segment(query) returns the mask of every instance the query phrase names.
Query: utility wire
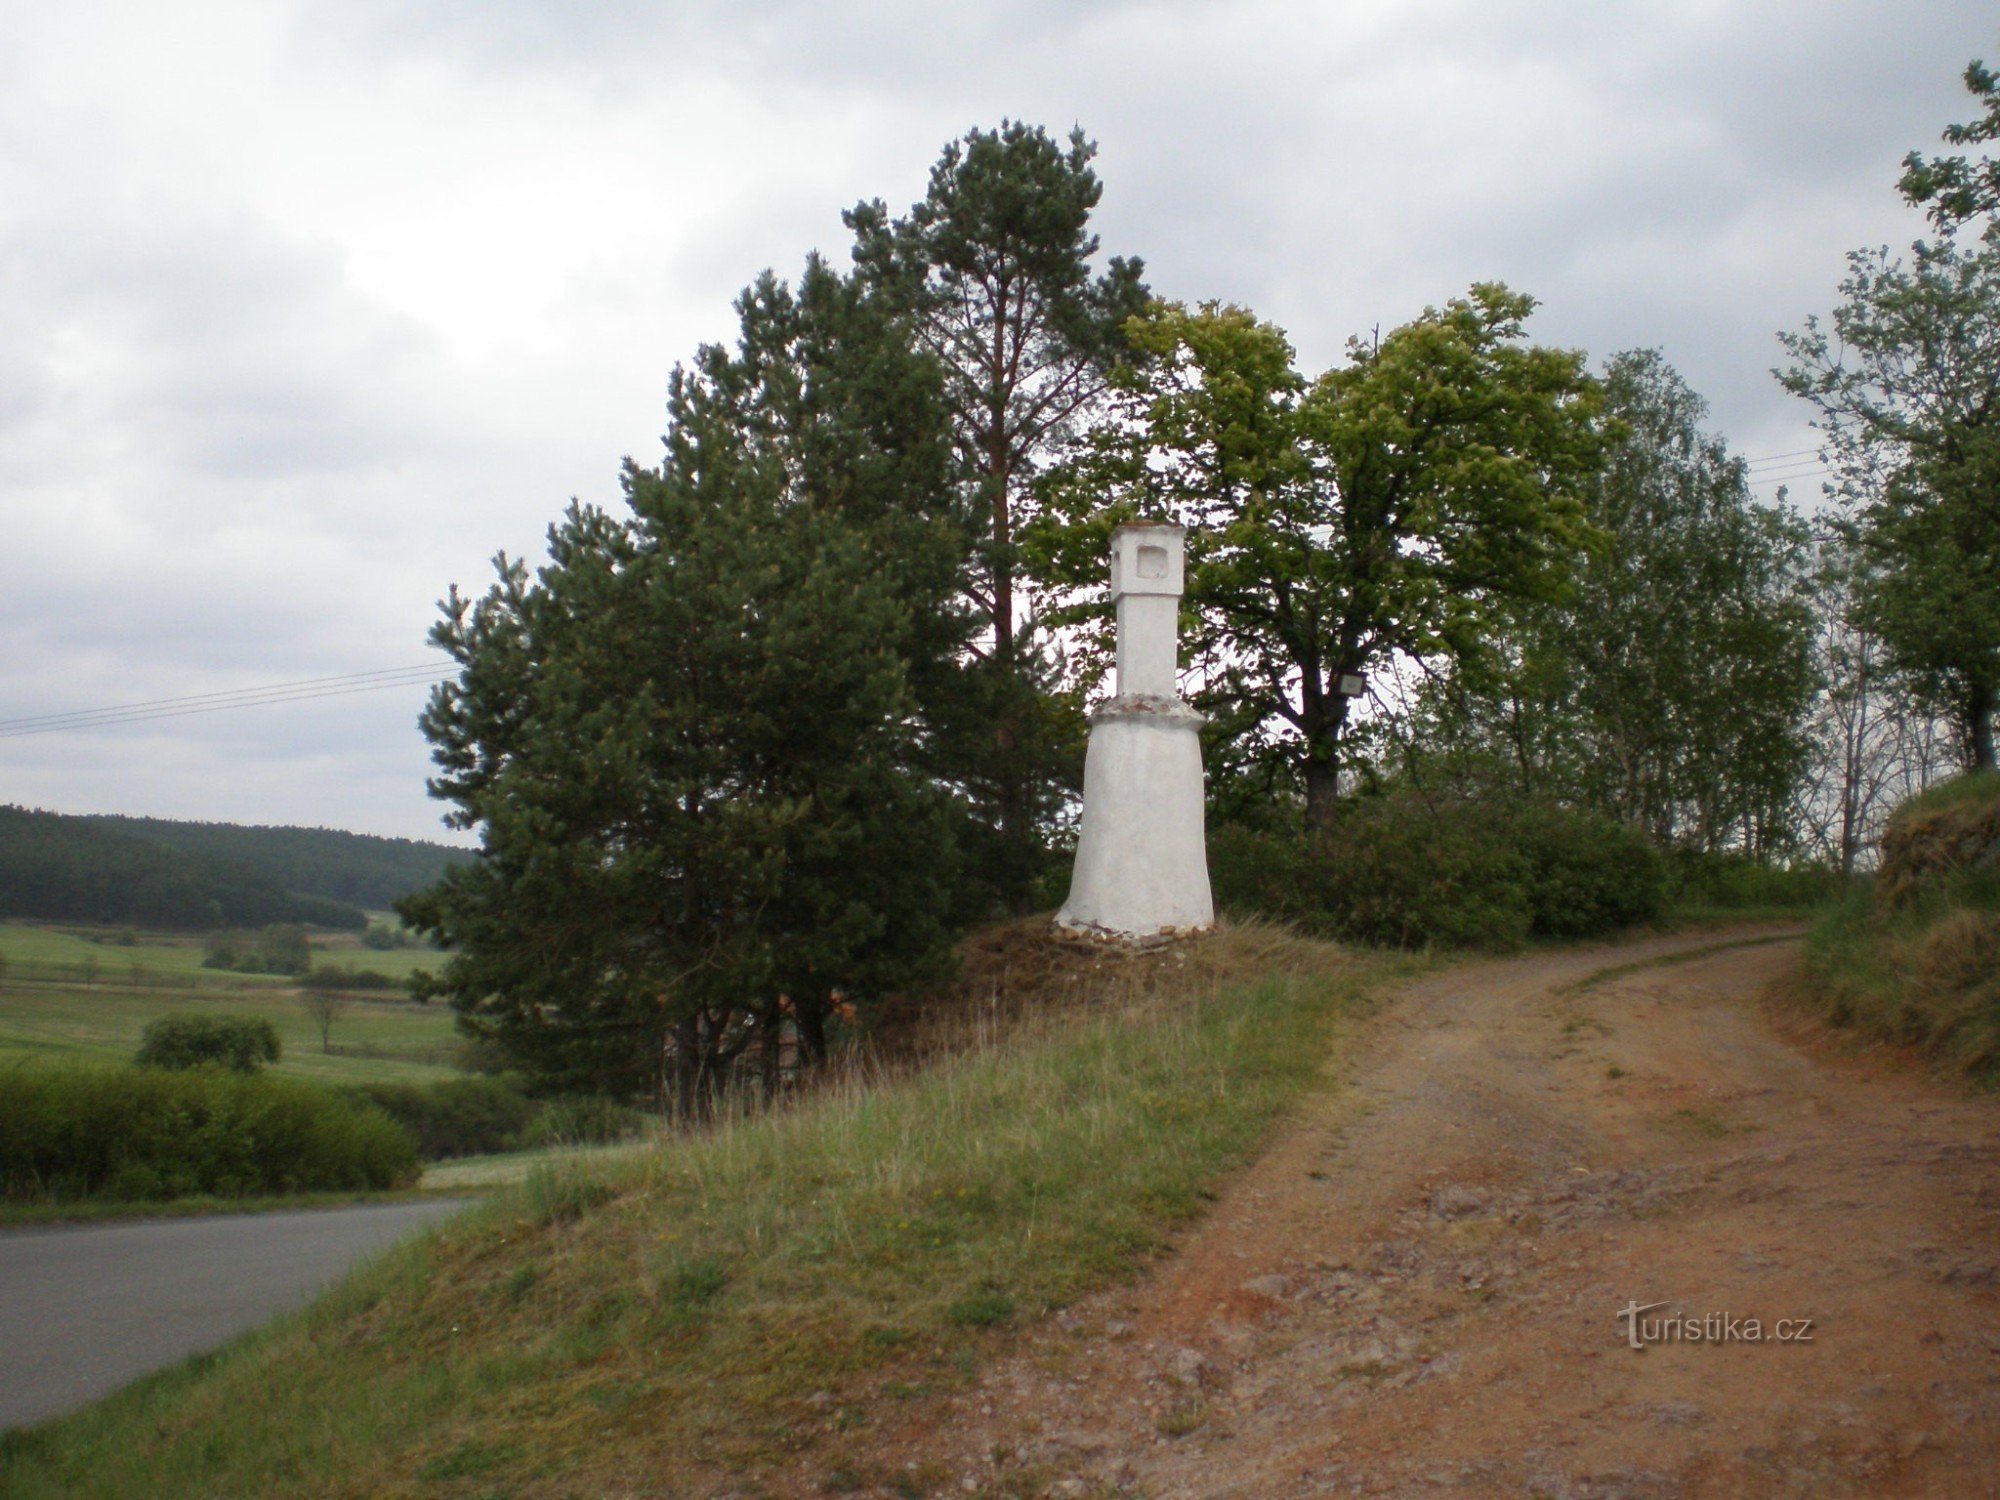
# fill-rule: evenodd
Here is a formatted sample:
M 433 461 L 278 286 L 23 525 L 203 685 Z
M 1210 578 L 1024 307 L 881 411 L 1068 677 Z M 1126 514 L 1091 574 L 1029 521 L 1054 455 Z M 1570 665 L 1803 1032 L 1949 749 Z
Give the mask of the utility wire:
M 308 701 L 413 686 L 427 686 L 452 679 L 457 670 L 438 662 L 400 667 L 86 709 L 0 720 L 0 738 L 109 727 L 203 714 L 238 708 Z M 1803 449 L 1745 460 L 1751 484 L 1797 483 L 1832 471 L 1818 461 L 1819 449 Z
M 208 713 L 234 708 L 314 700 L 412 686 L 426 686 L 451 679 L 457 670 L 439 662 L 420 665 L 149 701 L 92 709 L 0 720 L 0 738 L 104 727 Z
M 1817 458 L 1821 450 L 1816 449 L 1796 450 L 1789 452 L 1744 460 L 1747 467 L 1753 469 L 1775 464 L 1785 463 L 1806 458 Z

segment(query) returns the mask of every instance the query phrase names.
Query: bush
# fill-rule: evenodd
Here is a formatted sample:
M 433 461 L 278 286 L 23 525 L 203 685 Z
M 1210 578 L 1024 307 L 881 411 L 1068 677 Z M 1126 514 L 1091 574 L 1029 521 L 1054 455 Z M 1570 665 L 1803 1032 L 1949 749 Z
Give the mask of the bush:
M 571 1095 L 547 1100 L 514 1143 L 524 1149 L 552 1146 L 605 1143 L 624 1139 L 645 1126 L 647 1115 L 599 1095 Z
M 15 1200 L 60 1202 L 97 1197 L 155 1200 L 194 1195 L 230 1197 L 297 1192 L 385 1189 L 413 1182 L 418 1167 L 410 1136 L 383 1113 L 303 1081 L 221 1070 L 95 1069 L 13 1069 L 0 1084 L 0 1196 Z
M 1349 941 L 1400 947 L 1515 948 L 1532 936 L 1577 937 L 1613 931 L 1658 914 L 1666 891 L 1664 863 L 1641 834 L 1605 818 L 1549 804 L 1480 799 L 1431 803 L 1404 790 L 1350 801 L 1335 829 L 1317 839 L 1223 824 L 1210 833 L 1211 880 L 1221 910 L 1278 917 L 1313 932 Z
M 279 1060 L 283 1046 L 271 1022 L 261 1017 L 190 1015 L 169 1015 L 146 1026 L 135 1061 L 139 1066 L 168 1069 L 185 1069 L 212 1063 L 245 1073 Z
M 369 1084 L 356 1092 L 389 1115 L 411 1135 L 421 1156 L 427 1160 L 493 1153 L 514 1148 L 537 1114 L 537 1104 L 513 1086 L 494 1078 L 462 1078 L 421 1085 L 403 1084 Z
M 305 930 L 296 924 L 275 924 L 255 933 L 221 932 L 210 934 L 204 944 L 203 967 L 241 972 L 286 975 L 302 975 L 311 967 L 311 946 Z
M 1497 819 L 1497 829 L 1510 839 L 1528 866 L 1527 891 L 1533 935 L 1547 937 L 1582 937 L 1612 932 L 1658 916 L 1664 905 L 1667 886 L 1666 862 L 1641 832 L 1597 814 L 1546 804 L 1524 804 Z
M 1672 858 L 1672 877 L 1677 905 L 1731 911 L 1766 910 L 1803 910 L 1839 899 L 1848 887 L 1848 881 L 1832 866 L 1813 864 L 1787 866 L 1770 864 L 1739 853 L 1720 854 L 1679 851 Z

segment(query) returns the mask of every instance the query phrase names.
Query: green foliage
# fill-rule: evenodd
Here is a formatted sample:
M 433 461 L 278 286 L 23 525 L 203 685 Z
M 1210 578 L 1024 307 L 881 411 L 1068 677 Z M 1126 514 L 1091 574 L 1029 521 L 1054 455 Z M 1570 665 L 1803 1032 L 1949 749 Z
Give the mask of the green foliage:
M 1033 477 L 1067 427 L 1093 409 L 1122 341 L 1121 326 L 1145 304 L 1141 262 L 1116 258 L 1095 270 L 1100 241 L 1088 226 L 1103 189 L 1091 165 L 1096 147 L 1077 129 L 1061 144 L 1040 127 L 1005 122 L 949 143 L 933 169 L 924 199 L 893 221 L 880 201 L 861 204 L 844 216 L 855 237 L 855 264 L 879 294 L 909 308 L 912 338 L 939 374 L 939 403 L 951 446 L 947 494 L 970 551 L 961 586 L 975 619 L 984 669 L 967 678 L 971 695 L 961 712 L 937 718 L 940 741 L 978 813 L 969 847 L 974 865 L 1006 906 L 1018 908 L 1040 870 L 1038 835 L 1080 775 L 1083 729 L 1075 701 L 1050 691 L 1049 665 L 1036 624 L 1017 600 L 1018 534 L 1034 514 Z
M 320 964 L 301 976 L 299 982 L 303 989 L 349 992 L 379 992 L 396 991 L 405 987 L 406 981 L 378 971 L 359 969 L 351 965 Z
M 542 1101 L 531 1118 L 523 1124 L 513 1145 L 520 1149 L 604 1144 L 627 1139 L 642 1129 L 650 1118 L 645 1114 L 599 1095 L 567 1095 Z
M 1851 882 L 1833 866 L 1819 863 L 1774 864 L 1740 852 L 1707 853 L 1694 850 L 1678 850 L 1670 858 L 1670 883 L 1676 907 L 1708 911 L 1807 911 L 1843 897 Z
M 1015 533 L 1033 496 L 1027 486 L 1044 446 L 1100 392 L 1127 319 L 1145 303 L 1141 262 L 1114 258 L 1095 276 L 1090 268 L 1100 243 L 1087 226 L 1103 190 L 1090 164 L 1096 149 L 1078 128 L 1063 147 L 1042 128 L 1005 121 L 996 131 L 976 130 L 948 144 L 932 171 L 927 194 L 904 218 L 891 221 L 881 201 L 861 204 L 843 216 L 855 236 L 855 261 L 876 285 L 909 302 L 918 339 L 936 358 L 943 377 L 940 396 L 953 428 L 954 472 L 966 523 L 978 541 L 971 593 L 986 615 L 995 657 L 1005 663 L 1017 647 L 1014 611 Z
M 1595 814 L 1521 799 L 1435 801 L 1400 789 L 1348 800 L 1334 829 L 1303 836 L 1295 829 L 1218 825 L 1209 833 L 1210 868 L 1217 904 L 1228 913 L 1276 917 L 1342 940 L 1394 947 L 1513 948 L 1533 937 L 1570 938 L 1610 933 L 1657 916 L 1667 889 L 1664 863 L 1641 833 Z
M 400 933 L 397 928 L 385 923 L 375 922 L 369 924 L 362 934 L 362 941 L 365 946 L 374 951 L 390 951 L 399 946 Z
M 1905 171 L 1897 186 L 1910 203 L 1928 206 L 1933 223 L 1948 235 L 1978 219 L 1987 219 L 1984 235 L 1990 240 L 2000 233 L 2000 161 L 1956 156 L 1927 159 L 1913 150 L 1905 159 Z M 1951 145 L 1970 145 L 2000 141 L 2000 76 L 1982 62 L 1974 59 L 1963 74 L 1965 85 L 1984 111 L 1977 119 L 1948 127 L 1943 138 Z
M 1526 887 L 1533 936 L 1571 939 L 1612 933 L 1656 917 L 1665 905 L 1668 866 L 1645 835 L 1634 827 L 1596 813 L 1567 808 L 1548 802 L 1524 802 L 1506 810 L 1497 820 L 1502 834 L 1511 841 L 1527 865 Z M 1478 809 L 1478 816 L 1490 817 L 1493 809 Z
M 206 853 L 183 851 L 93 820 L 0 805 L 0 916 L 143 926 L 188 932 L 225 926 L 298 922 L 359 931 L 367 919 L 359 909 L 315 896 L 290 894 L 263 871 Z
M 1603 377 L 1606 461 L 1590 489 L 1589 519 L 1598 536 L 1563 597 L 1524 604 L 1494 667 L 1437 680 L 1420 695 L 1420 709 L 1388 751 L 1391 761 L 1433 763 L 1439 776 L 1475 776 L 1495 788 L 1592 807 L 1646 829 L 1656 844 L 1712 850 L 1735 844 L 1761 853 L 1785 848 L 1810 749 L 1805 727 L 1816 685 L 1811 656 L 1814 630 L 1806 529 L 1790 510 L 1753 501 L 1744 464 L 1700 427 L 1707 406 L 1653 350 L 1613 356 Z
M 454 826 L 480 829 L 485 856 L 398 909 L 453 950 L 433 988 L 449 996 L 469 1033 L 493 1040 L 545 1087 L 630 1097 L 670 1087 L 678 1108 L 698 1110 L 742 1058 L 773 1067 L 785 999 L 808 1057 L 821 1055 L 834 1006 L 882 994 L 945 961 L 957 877 L 956 804 L 932 762 L 931 705 L 952 694 L 971 624 L 956 599 L 965 539 L 941 506 L 950 462 L 933 364 L 913 354 L 894 302 L 812 259 L 796 291 L 767 274 L 743 296 L 737 348 L 707 347 L 671 380 L 666 459 L 658 471 L 626 470 L 627 518 L 574 505 L 549 535 L 550 562 L 535 575 L 503 556 L 496 585 L 477 602 L 452 591 L 432 640 L 459 662 L 459 678 L 437 689 L 424 719 Z
M 239 1072 L 252 1072 L 264 1064 L 278 1062 L 283 1049 L 275 1028 L 262 1017 L 215 1015 L 169 1015 L 147 1025 L 135 1061 L 138 1065 L 170 1069 L 184 1069 L 206 1064 L 221 1065 Z
M 537 1116 L 540 1106 L 514 1086 L 497 1078 L 462 1078 L 423 1084 L 369 1084 L 355 1091 L 394 1120 L 410 1135 L 420 1156 L 427 1161 L 516 1150 L 523 1132 Z
M 386 1189 L 414 1180 L 417 1156 L 409 1137 L 387 1117 L 313 1085 L 270 1075 L 206 1068 L 172 1072 L 154 1068 L 16 1070 L 0 1081 L 0 1196 L 19 1201 L 66 1201 L 98 1197 L 152 1200 L 199 1194 L 227 1197 L 331 1189 Z
M 432 885 L 448 868 L 475 858 L 473 851 L 432 842 L 353 833 L 338 829 L 240 825 L 92 814 L 83 820 L 106 830 L 131 835 L 204 859 L 256 872 L 288 892 L 367 910 L 385 910 L 397 899 Z M 348 913 L 340 923 L 302 916 L 292 919 L 361 930 L 363 923 Z M 224 919 L 238 922 L 262 919 L 231 916 Z
M 1885 863 L 1873 890 L 1857 888 L 1819 919 L 1809 936 L 1802 989 L 1838 1024 L 1851 1025 L 1868 1034 L 1918 1048 L 1985 1087 L 2000 1086 L 2000 777 L 1990 773 L 1959 778 L 1899 807 L 1885 842 Z
M 1829 329 L 1814 318 L 1799 332 L 1780 336 L 1794 363 L 1778 374 L 1787 388 L 1817 407 L 1841 505 L 1840 526 L 1853 558 L 1854 624 L 1879 638 L 1888 665 L 1930 710 L 1950 717 L 1959 734 L 1966 768 L 1995 766 L 1993 717 L 2000 704 L 2000 408 L 1992 396 L 2000 381 L 2000 239 L 1973 248 L 1917 243 L 1907 264 L 1883 249 L 1853 252 Z
M 204 942 L 203 967 L 245 973 L 283 975 L 304 975 L 311 966 L 311 943 L 304 929 L 294 924 L 277 924 L 255 932 L 228 931 L 213 933 Z
M 1188 648 L 1206 683 L 1199 702 L 1238 743 L 1220 746 L 1226 761 L 1280 761 L 1304 784 L 1309 820 L 1322 827 L 1333 817 L 1350 704 L 1339 681 L 1411 661 L 1471 663 L 1482 656 L 1518 601 L 1557 591 L 1587 536 L 1581 492 L 1597 458 L 1596 389 L 1578 353 L 1535 347 L 1522 339 L 1533 300 L 1494 284 L 1481 286 L 1374 341 L 1351 340 L 1346 364 L 1307 382 L 1283 333 L 1236 307 L 1159 305 L 1127 327 L 1134 354 L 1115 379 L 1115 411 L 1048 483 L 1050 519 L 1032 539 L 1040 573 L 1055 588 L 1092 593 L 1080 615 L 1097 615 L 1106 538 L 1115 524 L 1141 516 L 1172 519 L 1190 527 L 1186 608 L 1197 624 Z

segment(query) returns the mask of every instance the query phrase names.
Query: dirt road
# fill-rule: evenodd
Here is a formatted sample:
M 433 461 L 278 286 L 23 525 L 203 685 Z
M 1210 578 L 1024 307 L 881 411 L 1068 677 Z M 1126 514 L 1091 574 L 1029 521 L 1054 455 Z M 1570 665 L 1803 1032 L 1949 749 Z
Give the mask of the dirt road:
M 1200 1229 L 1146 1284 L 1074 1309 L 960 1402 L 948 1421 L 882 1455 L 961 1492 L 1067 1496 L 1537 1495 L 1551 1497 L 2000 1494 L 2000 1104 L 1962 1097 L 1898 1060 L 1862 1055 L 1757 997 L 1795 956 L 1790 940 L 1702 953 L 1715 934 L 1470 966 L 1418 984 L 1369 1023 L 1343 1063 L 1348 1086 L 1328 1092 L 1222 1200 Z

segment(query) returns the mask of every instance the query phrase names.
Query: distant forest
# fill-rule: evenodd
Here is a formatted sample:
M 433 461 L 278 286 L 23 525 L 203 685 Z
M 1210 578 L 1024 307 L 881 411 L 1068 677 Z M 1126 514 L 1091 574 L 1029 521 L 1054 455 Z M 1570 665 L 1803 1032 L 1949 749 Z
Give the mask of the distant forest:
M 0 805 L 0 916 L 198 931 L 289 922 L 356 931 L 367 925 L 363 908 L 384 908 L 395 898 L 432 883 L 450 863 L 469 856 L 445 846 L 322 830 L 241 827 L 118 817 L 76 817 Z
M 323 898 L 370 910 L 385 910 L 397 899 L 433 885 L 451 865 L 472 859 L 471 850 L 417 840 L 366 835 L 332 829 L 283 826 L 248 826 L 96 814 L 83 820 L 110 830 L 159 843 L 188 854 L 246 866 L 271 878 L 286 892 Z

